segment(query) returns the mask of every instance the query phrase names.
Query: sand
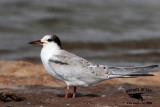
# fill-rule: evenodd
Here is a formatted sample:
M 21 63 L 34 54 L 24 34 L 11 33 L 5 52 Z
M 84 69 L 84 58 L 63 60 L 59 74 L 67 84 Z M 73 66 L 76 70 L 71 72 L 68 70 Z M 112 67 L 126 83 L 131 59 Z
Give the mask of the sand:
M 30 62 L 22 61 L 0 61 L 0 107 L 65 107 L 63 106 L 70 107 L 118 107 L 131 106 L 142 107 L 151 106 L 158 107 L 160 104 L 160 76 L 160 72 L 152 73 L 156 76 L 136 78 L 122 78 L 107 80 L 101 83 L 94 86 L 88 87 L 77 87 L 77 94 L 75 99 L 72 98 L 64 99 L 65 91 L 65 84 L 49 76 L 45 71 L 41 64 L 34 64 Z M 73 90 L 71 86 L 71 90 L 70 97 L 71 97 Z

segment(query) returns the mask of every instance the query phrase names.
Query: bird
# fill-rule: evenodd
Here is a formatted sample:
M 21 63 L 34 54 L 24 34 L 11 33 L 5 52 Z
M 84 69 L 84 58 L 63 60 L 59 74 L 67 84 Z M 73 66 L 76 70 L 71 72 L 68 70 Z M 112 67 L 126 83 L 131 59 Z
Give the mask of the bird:
M 50 35 L 45 35 L 42 39 L 30 42 L 29 43 L 29 44 L 33 44 L 42 45 L 41 53 L 40 54 L 43 65 L 47 73 L 58 80 L 62 81 L 66 83 L 66 89 L 65 98 L 66 98 L 70 97 L 68 95 L 70 91 L 70 87 L 73 87 L 74 91 L 73 92 L 72 98 L 76 98 L 76 91 L 78 86 L 88 87 L 94 85 L 103 81 L 115 78 L 132 78 L 142 76 L 155 76 L 152 74 L 150 74 L 152 68 L 155 68 L 159 66 L 157 65 L 142 66 L 130 67 L 117 67 L 105 65 L 100 65 L 94 64 L 87 60 L 77 55 L 71 53 L 63 49 L 61 41 L 57 35 L 52 35 L 48 34 Z

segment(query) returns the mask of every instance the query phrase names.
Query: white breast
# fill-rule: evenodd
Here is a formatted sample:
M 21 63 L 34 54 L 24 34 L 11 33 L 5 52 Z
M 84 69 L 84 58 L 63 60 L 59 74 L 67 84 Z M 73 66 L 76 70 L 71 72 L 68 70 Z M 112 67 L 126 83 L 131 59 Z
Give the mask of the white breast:
M 48 45 L 46 46 L 45 46 L 42 48 L 40 56 L 41 56 L 41 59 L 45 69 L 49 75 L 59 80 L 63 81 L 62 78 L 59 77 L 54 70 L 55 69 L 50 67 L 52 66 L 49 65 L 49 60 L 52 56 L 53 59 L 54 53 L 56 56 L 56 53 L 57 55 L 59 50 L 56 49 L 51 45 L 52 46 Z

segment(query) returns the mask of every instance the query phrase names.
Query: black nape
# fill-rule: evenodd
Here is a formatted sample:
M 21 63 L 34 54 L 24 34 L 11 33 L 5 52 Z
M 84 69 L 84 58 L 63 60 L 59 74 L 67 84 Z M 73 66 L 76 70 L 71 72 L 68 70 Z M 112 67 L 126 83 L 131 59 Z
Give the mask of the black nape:
M 62 50 L 62 47 L 60 39 L 55 35 L 52 36 L 52 37 L 47 40 L 50 42 L 54 41 L 56 44 L 57 42 L 57 44 Z

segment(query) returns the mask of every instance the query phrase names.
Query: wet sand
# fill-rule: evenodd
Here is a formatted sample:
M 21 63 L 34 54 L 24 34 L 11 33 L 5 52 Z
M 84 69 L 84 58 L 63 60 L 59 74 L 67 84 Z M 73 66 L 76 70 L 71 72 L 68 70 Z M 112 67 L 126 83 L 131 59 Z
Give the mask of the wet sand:
M 159 93 L 160 91 L 160 87 L 146 86 L 140 86 L 128 84 L 115 85 L 107 84 L 101 84 L 99 85 L 86 88 L 82 87 L 78 87 L 78 91 L 77 96 L 75 99 L 71 98 L 65 99 L 64 97 L 65 93 L 65 88 L 63 87 L 55 87 L 36 86 L 38 85 L 31 86 L 27 86 L 23 89 L 1 89 L 0 91 L 8 93 L 8 95 L 16 96 L 20 98 L 24 98 L 24 101 L 23 99 L 19 101 L 14 99 L 8 98 L 8 101 L 0 101 L 0 105 L 3 107 L 62 107 L 66 106 L 73 107 L 106 107 L 111 106 L 116 107 L 123 106 L 133 106 L 144 107 L 149 106 L 158 107 L 160 103 L 160 97 Z M 140 88 L 146 88 L 152 90 L 152 92 L 146 92 L 142 94 L 143 100 L 143 102 L 141 99 L 131 98 L 126 92 L 127 88 L 131 89 Z M 70 96 L 71 97 L 71 93 Z
M 155 76 L 149 77 L 136 78 L 128 79 L 116 79 L 108 80 L 94 86 L 88 87 L 78 87 L 77 91 L 77 95 L 75 99 L 71 98 L 71 93 L 74 91 L 72 86 L 71 89 L 70 98 L 64 100 L 65 90 L 65 84 L 54 79 L 47 75 L 43 68 L 44 66 L 22 61 L 0 61 L 0 98 L 0 103 L 1 107 L 62 107 L 66 106 L 71 107 L 107 107 L 105 106 L 112 107 L 120 107 L 129 106 L 144 107 L 148 106 L 157 107 L 160 105 L 160 87 L 159 73 L 155 73 L 154 72 Z

